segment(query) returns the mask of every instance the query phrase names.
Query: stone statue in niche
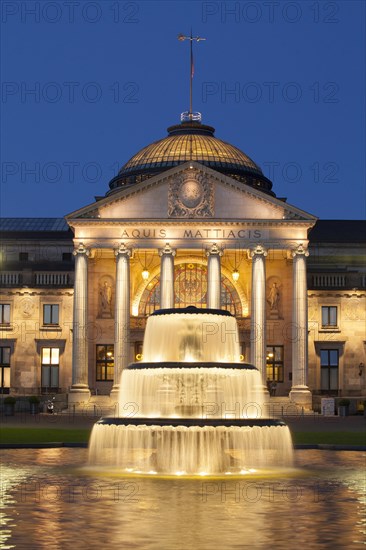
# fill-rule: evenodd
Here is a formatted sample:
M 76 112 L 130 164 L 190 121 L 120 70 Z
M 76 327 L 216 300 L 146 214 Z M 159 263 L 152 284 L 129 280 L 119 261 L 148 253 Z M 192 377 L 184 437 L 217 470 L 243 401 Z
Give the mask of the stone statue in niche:
M 278 309 L 279 295 L 279 290 L 276 282 L 273 282 L 273 283 L 270 289 L 269 296 L 270 311 L 276 310 Z
M 280 310 L 280 301 L 281 297 L 280 292 L 280 285 L 278 281 L 271 279 L 268 289 L 269 288 L 267 296 L 267 302 L 269 306 L 269 318 L 274 319 L 278 319 L 280 316 L 279 308 Z
M 99 289 L 100 317 L 105 318 L 112 318 L 112 287 L 109 281 L 104 280 Z

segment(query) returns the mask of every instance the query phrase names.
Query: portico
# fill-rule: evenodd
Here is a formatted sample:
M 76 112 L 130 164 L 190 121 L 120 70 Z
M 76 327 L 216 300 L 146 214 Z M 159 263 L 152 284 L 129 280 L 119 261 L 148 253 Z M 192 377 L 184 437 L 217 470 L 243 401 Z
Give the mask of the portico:
M 74 232 L 75 254 L 77 259 L 75 277 L 74 343 L 73 380 L 70 397 L 75 402 L 84 400 L 86 391 L 93 386 L 96 344 L 106 342 L 114 345 L 114 370 L 112 396 L 116 394 L 122 369 L 135 359 L 134 334 L 137 318 L 143 331 L 144 323 L 143 299 L 149 300 L 150 309 L 179 307 L 183 299 L 197 300 L 194 304 L 203 307 L 231 309 L 230 300 L 221 298 L 228 295 L 237 305 L 234 312 L 239 319 L 244 360 L 254 363 L 260 369 L 264 386 L 268 377 L 268 345 L 282 345 L 284 357 L 282 367 L 290 380 L 283 380 L 284 387 L 290 384 L 290 398 L 305 407 L 311 405 L 311 394 L 307 387 L 307 300 L 306 277 L 307 231 L 316 222 L 314 217 L 271 196 L 237 182 L 198 163 L 191 162 L 179 166 L 131 187 L 122 187 L 94 204 L 69 215 L 67 219 Z M 95 293 L 103 283 L 112 286 L 112 306 L 110 319 L 101 318 Z M 177 180 L 187 195 L 187 181 L 193 194 L 195 181 L 202 192 L 201 213 L 177 188 Z M 86 320 L 93 325 L 93 336 L 87 344 L 79 335 Z M 147 279 L 141 277 L 144 255 L 151 263 Z M 233 268 L 239 254 L 238 281 L 232 279 Z M 268 298 L 273 286 L 278 294 L 276 301 Z M 178 271 L 185 268 L 187 272 L 179 280 Z M 86 364 L 89 370 L 89 387 L 86 381 Z M 155 288 L 154 306 L 150 300 Z

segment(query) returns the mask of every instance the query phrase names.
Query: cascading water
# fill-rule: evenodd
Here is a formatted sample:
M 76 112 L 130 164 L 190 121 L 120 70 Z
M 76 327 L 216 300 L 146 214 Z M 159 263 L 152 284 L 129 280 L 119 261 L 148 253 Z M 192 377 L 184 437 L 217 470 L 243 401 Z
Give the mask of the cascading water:
M 246 473 L 251 469 L 291 466 L 293 450 L 289 429 L 283 422 L 264 418 L 265 403 L 261 375 L 254 366 L 241 362 L 237 324 L 234 316 L 223 310 L 202 310 L 191 307 L 183 309 L 159 310 L 148 318 L 143 347 L 143 362 L 133 363 L 121 374 L 119 405 L 120 416 L 116 418 L 103 418 L 93 427 L 89 447 L 89 465 L 115 466 L 127 472 L 186 475 L 199 474 Z

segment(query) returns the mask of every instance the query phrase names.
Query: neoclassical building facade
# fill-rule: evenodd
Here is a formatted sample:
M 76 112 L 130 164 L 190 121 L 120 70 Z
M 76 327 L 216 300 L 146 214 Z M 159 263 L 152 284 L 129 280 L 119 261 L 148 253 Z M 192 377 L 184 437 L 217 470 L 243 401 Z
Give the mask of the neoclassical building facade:
M 365 289 L 366 283 L 365 228 L 362 222 L 323 221 L 276 196 L 269 181 L 255 163 L 239 149 L 215 137 L 213 128 L 192 120 L 168 128 L 168 136 L 144 148 L 128 161 L 110 183 L 106 195 L 61 219 L 5 219 L 1 220 L 2 242 L 2 263 L 0 305 L 0 358 L 2 392 L 27 393 L 57 392 L 67 394 L 69 403 L 85 403 L 93 393 L 116 396 L 121 372 L 130 362 L 143 359 L 142 341 L 146 319 L 154 310 L 192 306 L 228 310 L 237 318 L 243 360 L 255 364 L 262 374 L 263 385 L 275 379 L 278 395 L 289 396 L 291 401 L 306 408 L 312 408 L 312 394 L 341 395 L 365 395 Z M 209 326 L 207 330 L 225 339 L 225 326 Z

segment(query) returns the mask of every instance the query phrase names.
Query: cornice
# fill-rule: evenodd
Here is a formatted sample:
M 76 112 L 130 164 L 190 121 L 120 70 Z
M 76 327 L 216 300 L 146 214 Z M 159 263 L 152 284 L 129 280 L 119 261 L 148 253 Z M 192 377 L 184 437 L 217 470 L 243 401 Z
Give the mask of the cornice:
M 252 226 L 277 226 L 310 228 L 314 226 L 316 222 L 312 220 L 288 219 L 242 219 L 204 218 L 200 219 L 190 218 L 158 218 L 142 219 L 135 218 L 131 219 L 101 218 L 78 218 L 69 221 L 73 227 L 82 226 L 98 227 L 101 226 L 131 226 L 136 225 L 145 226 L 162 224 L 172 226 L 182 226 L 187 225 L 191 226 L 200 225 L 233 226 L 245 225 Z

